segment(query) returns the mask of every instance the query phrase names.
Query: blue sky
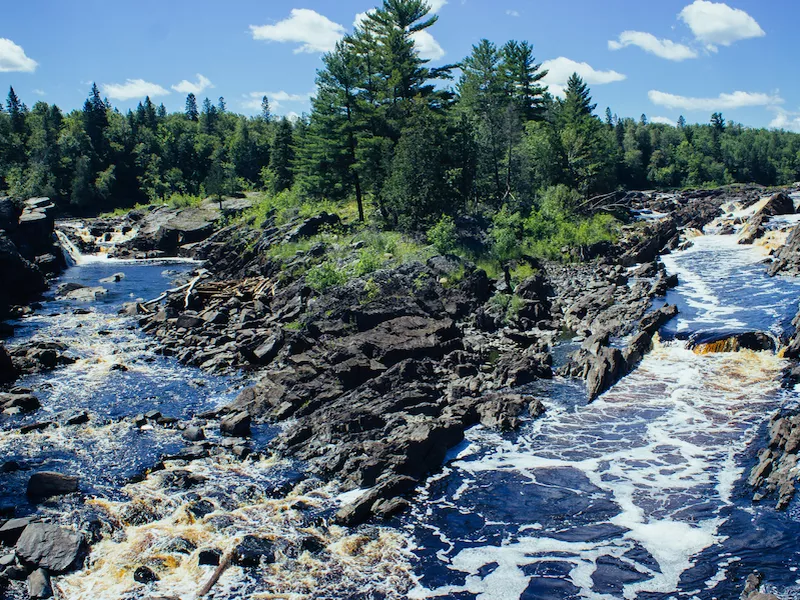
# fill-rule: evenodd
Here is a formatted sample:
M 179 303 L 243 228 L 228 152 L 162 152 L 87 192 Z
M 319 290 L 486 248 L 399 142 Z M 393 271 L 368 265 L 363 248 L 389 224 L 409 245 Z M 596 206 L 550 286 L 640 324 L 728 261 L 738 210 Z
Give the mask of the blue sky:
M 555 93 L 574 69 L 588 80 L 600 114 L 608 106 L 621 116 L 660 118 L 674 122 L 682 113 L 691 122 L 704 122 L 718 109 L 729 119 L 753 126 L 772 126 L 800 130 L 800 81 L 797 76 L 796 24 L 800 21 L 800 4 L 794 0 L 730 0 L 726 3 L 695 0 L 431 0 L 441 19 L 418 44 L 421 51 L 436 64 L 458 63 L 482 37 L 501 44 L 510 39 L 527 40 L 534 44 L 537 59 L 550 68 L 549 84 Z M 141 0 L 135 4 L 92 0 L 17 2 L 13 11 L 5 11 L 0 26 L 0 87 L 11 85 L 29 106 L 42 99 L 68 110 L 81 106 L 94 80 L 117 108 L 131 108 L 148 93 L 171 110 L 182 109 L 187 91 L 195 91 L 200 98 L 225 96 L 230 110 L 255 114 L 262 95 L 270 95 L 277 114 L 307 112 L 321 55 L 344 32 L 351 30 L 357 15 L 376 5 L 368 0 L 231 0 L 227 3 L 175 0 Z

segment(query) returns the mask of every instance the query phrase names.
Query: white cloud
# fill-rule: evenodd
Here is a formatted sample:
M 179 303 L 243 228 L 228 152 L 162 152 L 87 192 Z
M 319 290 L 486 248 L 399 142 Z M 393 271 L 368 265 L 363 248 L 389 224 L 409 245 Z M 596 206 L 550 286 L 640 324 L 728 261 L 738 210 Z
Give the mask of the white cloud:
M 671 125 L 676 127 L 677 123 L 671 119 L 661 116 L 656 116 L 649 119 L 651 123 Z
M 444 57 L 446 53 L 437 40 L 426 30 L 422 30 L 411 34 L 420 57 L 427 60 L 438 60 Z M 357 13 L 354 19 L 353 27 L 359 27 L 369 14 L 373 13 L 377 10 L 373 8 L 367 11 L 361 13 Z M 448 2 L 440 0 L 437 2 L 430 2 L 433 6 L 432 11 L 435 12 Z
M 787 111 L 777 107 L 775 116 L 769 125 L 770 128 L 783 129 L 791 131 L 800 132 L 800 113 Z
M 302 103 L 306 102 L 311 98 L 312 94 L 292 94 L 282 90 L 275 92 L 263 92 L 255 91 L 244 95 L 244 99 L 242 103 L 242 107 L 255 111 L 260 111 L 263 97 L 267 96 L 270 102 L 271 109 L 277 109 L 281 107 L 283 103 Z
M 307 9 L 292 9 L 288 18 L 272 25 L 250 26 L 253 38 L 259 40 L 300 43 L 301 45 L 295 49 L 294 53 L 312 53 L 333 51 L 337 42 L 345 35 L 345 28 L 313 10 Z
M 34 72 L 38 64 L 37 62 L 26 55 L 22 47 L 18 45 L 11 40 L 6 38 L 0 38 L 0 72 Z
M 742 10 L 732 8 L 723 3 L 717 3 L 706 0 L 696 0 L 691 4 L 685 7 L 678 15 L 691 29 L 697 40 L 704 43 L 709 50 L 716 51 L 718 45 L 728 46 L 737 41 L 766 35 L 762 28 L 749 14 Z
M 37 88 L 37 89 L 32 90 L 34 94 L 41 96 L 45 96 L 46 94 L 46 92 L 44 90 L 40 89 Z
M 696 58 L 698 54 L 695 50 L 687 46 L 665 39 L 659 39 L 650 33 L 635 31 L 624 31 L 620 35 L 618 40 L 610 40 L 607 47 L 611 50 L 618 50 L 631 45 L 636 46 L 661 58 L 674 61 L 682 61 L 686 59 Z
M 180 93 L 187 94 L 191 93 L 198 94 L 209 88 L 213 88 L 214 86 L 208 78 L 198 73 L 196 76 L 198 81 L 194 83 L 187 80 L 183 80 L 177 84 L 172 86 L 172 89 Z
M 427 4 L 431 7 L 431 13 L 438 13 L 448 2 L 448 0 L 427 0 Z
M 506 13 L 506 15 L 517 18 L 521 16 L 519 12 L 515 10 L 507 10 Z
M 170 95 L 169 91 L 157 84 L 140 79 L 127 79 L 124 84 L 104 84 L 100 86 L 104 94 L 109 98 L 125 101 L 136 98 L 144 99 L 145 96 L 155 97 L 157 96 Z
M 374 13 L 377 9 L 373 8 L 361 13 L 357 13 L 354 19 L 353 26 L 354 28 L 359 27 L 369 14 Z
M 435 38 L 427 31 L 423 30 L 410 34 L 413 40 L 419 55 L 422 59 L 431 60 L 437 60 L 443 58 L 446 54 L 444 50 Z
M 577 73 L 588 85 L 598 85 L 621 81 L 626 79 L 625 75 L 612 70 L 603 71 L 595 69 L 587 63 L 574 61 L 565 57 L 559 57 L 555 59 L 544 61 L 541 68 L 549 72 L 542 81 L 548 86 L 551 93 L 556 96 L 562 97 L 568 80 L 572 74 Z
M 732 93 L 722 93 L 715 98 L 691 97 L 676 95 L 654 90 L 650 90 L 647 95 L 654 104 L 672 109 L 701 110 L 709 111 L 759 106 L 772 106 L 783 103 L 783 99 L 776 93 L 771 94 L 736 91 Z

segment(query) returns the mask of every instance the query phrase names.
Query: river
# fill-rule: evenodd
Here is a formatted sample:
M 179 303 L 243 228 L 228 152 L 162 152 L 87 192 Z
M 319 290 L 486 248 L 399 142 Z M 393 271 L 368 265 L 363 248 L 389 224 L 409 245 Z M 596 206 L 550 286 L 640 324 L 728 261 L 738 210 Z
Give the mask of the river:
M 129 417 L 152 410 L 183 420 L 229 401 L 246 382 L 244 377 L 214 377 L 155 353 L 153 341 L 139 332 L 135 319 L 116 314 L 124 302 L 155 297 L 197 265 L 86 260 L 70 268 L 59 281 L 92 285 L 118 271 L 126 276 L 90 305 L 47 297 L 35 316 L 20 320 L 10 346 L 34 339 L 63 340 L 78 362 L 57 371 L 25 378 L 19 384 L 32 388 L 44 406 L 37 414 L 0 423 L 0 456 L 21 462 L 27 469 L 1 476 L 0 505 L 16 504 L 21 514 L 35 514 L 93 533 L 99 541 L 85 570 L 57 579 L 59 589 L 69 599 L 144 597 L 148 592 L 190 600 L 214 568 L 197 564 L 199 550 L 213 546 L 224 552 L 246 533 L 260 533 L 303 545 L 312 538 L 325 552 L 278 551 L 282 559 L 259 573 L 230 568 L 208 597 L 542 599 L 594 598 L 598 599 L 735 598 L 751 570 L 762 570 L 770 587 L 787 599 L 800 597 L 799 558 L 800 512 L 794 502 L 786 512 L 776 513 L 771 500 L 754 506 L 745 480 L 773 412 L 798 404 L 799 393 L 781 386 L 782 358 L 771 352 L 696 353 L 687 347 L 693 340 L 746 331 L 763 331 L 777 337 L 785 332 L 797 309 L 798 281 L 766 276 L 765 248 L 737 245 L 735 235 L 717 235 L 713 226 L 686 250 L 662 257 L 669 272 L 678 274 L 681 284 L 665 298 L 680 307 L 680 315 L 662 330 L 655 348 L 632 374 L 588 406 L 581 385 L 560 379 L 533 384 L 526 392 L 544 401 L 548 412 L 509 435 L 473 427 L 442 470 L 417 491 L 412 511 L 384 525 L 352 531 L 327 525 L 327 517 L 345 499 L 334 486 L 312 481 L 293 487 L 302 467 L 259 452 L 274 433 L 269 427 L 257 428 L 253 440 L 254 457 L 242 462 L 223 452 L 189 463 L 178 461 L 141 481 L 138 475 L 184 445 L 176 428 L 136 424 Z M 79 473 L 82 497 L 19 505 L 31 469 Z M 91 422 L 21 435 L 17 427 L 29 421 L 59 421 L 79 410 L 88 410 Z M 161 580 L 144 587 L 132 581 L 132 570 L 144 563 L 159 564 Z M 197 512 L 201 501 L 210 502 L 208 512 Z M 196 484 L 185 486 L 187 471 Z M 211 426 L 208 438 L 220 441 Z M 15 587 L 11 597 L 26 597 Z

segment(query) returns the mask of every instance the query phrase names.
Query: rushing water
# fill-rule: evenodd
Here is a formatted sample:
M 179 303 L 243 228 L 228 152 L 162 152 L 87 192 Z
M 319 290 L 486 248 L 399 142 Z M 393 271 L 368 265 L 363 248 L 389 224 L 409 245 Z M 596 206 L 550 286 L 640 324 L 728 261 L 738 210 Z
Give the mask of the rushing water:
M 477 428 L 471 431 L 445 472 L 429 481 L 405 526 L 417 541 L 419 584 L 411 597 L 478 598 L 484 600 L 564 598 L 738 598 L 745 577 L 754 569 L 764 572 L 769 583 L 788 597 L 800 597 L 796 569 L 800 552 L 795 540 L 800 533 L 797 508 L 776 514 L 769 502 L 755 507 L 744 479 L 754 461 L 752 443 L 777 408 L 797 403 L 797 392 L 780 388 L 782 360 L 770 352 L 743 352 L 700 355 L 686 348 L 686 340 L 747 331 L 784 333 L 797 309 L 798 283 L 791 279 L 766 277 L 764 248 L 739 246 L 735 235 L 695 237 L 692 248 L 663 257 L 669 272 L 678 274 L 681 284 L 666 297 L 682 311 L 661 333 L 674 341 L 658 343 L 636 371 L 588 407 L 575 385 L 560 380 L 530 389 L 549 409 L 543 418 L 527 424 L 518 435 L 503 436 Z
M 589 406 L 582 385 L 558 379 L 532 385 L 528 391 L 547 405 L 546 415 L 505 436 L 478 427 L 469 431 L 445 468 L 418 491 L 413 510 L 385 526 L 352 531 L 327 525 L 327 518 L 343 499 L 335 487 L 312 481 L 295 486 L 298 466 L 264 455 L 243 462 L 221 453 L 199 461 L 167 463 L 164 470 L 134 484 L 126 481 L 183 445 L 177 430 L 156 426 L 137 427 L 127 417 L 153 409 L 184 420 L 228 400 L 244 382 L 235 379 L 210 376 L 153 353 L 153 342 L 139 333 L 134 319 L 117 315 L 122 302 L 155 297 L 194 267 L 190 264 L 125 263 L 83 259 L 60 279 L 92 286 L 115 272 L 125 272 L 122 282 L 103 284 L 110 292 L 90 305 L 47 298 L 38 314 L 18 322 L 12 345 L 35 339 L 64 341 L 77 362 L 55 372 L 25 378 L 20 384 L 33 388 L 44 407 L 33 415 L 0 422 L 0 456 L 22 463 L 26 470 L 0 476 L 0 505 L 14 502 L 22 513 L 39 514 L 86 530 L 96 513 L 119 526 L 95 546 L 86 569 L 57 580 L 58 588 L 71 600 L 138 598 L 151 594 L 193 599 L 214 568 L 197 564 L 199 550 L 211 547 L 227 553 L 245 534 L 265 535 L 286 542 L 277 548 L 278 562 L 254 573 L 234 567 L 225 572 L 209 598 L 449 598 L 495 600 L 596 598 L 600 599 L 737 598 L 748 572 L 764 571 L 769 586 L 788 598 L 800 597 L 798 577 L 800 514 L 796 506 L 777 514 L 769 501 L 755 506 L 744 480 L 754 461 L 755 444 L 774 410 L 797 403 L 798 393 L 780 387 L 781 358 L 767 351 L 699 355 L 686 348 L 687 340 L 750 330 L 783 335 L 797 309 L 798 284 L 792 279 L 766 277 L 765 248 L 737 245 L 736 237 L 711 234 L 694 238 L 692 248 L 663 257 L 667 270 L 680 276 L 680 285 L 666 297 L 682 312 L 661 331 L 661 339 L 635 372 Z M 80 474 L 83 499 L 56 500 L 37 507 L 20 502 L 30 470 L 47 469 Z M 21 436 L 19 424 L 45 420 L 60 422 L 79 409 L 92 417 L 88 425 L 62 426 Z M 162 580 L 148 586 L 133 583 L 132 572 L 141 563 L 155 568 Z M 324 552 L 299 552 L 311 539 Z M 263 445 L 271 431 L 258 431 L 256 446 Z M 196 511 L 199 501 L 209 502 L 206 517 Z M 182 485 L 188 473 L 197 484 Z

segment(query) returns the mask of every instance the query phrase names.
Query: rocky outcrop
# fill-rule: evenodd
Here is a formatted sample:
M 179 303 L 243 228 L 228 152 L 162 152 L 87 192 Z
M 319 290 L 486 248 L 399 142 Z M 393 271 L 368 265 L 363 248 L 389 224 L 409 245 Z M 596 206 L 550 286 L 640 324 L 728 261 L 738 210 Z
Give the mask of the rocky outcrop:
M 782 191 L 773 195 L 748 221 L 742 229 L 740 233 L 739 243 L 747 245 L 764 236 L 766 222 L 772 217 L 779 215 L 793 214 L 795 212 L 793 200 Z
M 622 349 L 610 345 L 610 336 L 608 332 L 594 335 L 584 341 L 581 348 L 570 357 L 570 361 L 561 370 L 561 374 L 582 378 L 586 381 L 588 400 L 592 401 L 609 389 L 623 377 L 632 371 L 646 354 L 652 349 L 652 338 L 662 326 L 677 315 L 677 307 L 667 305 L 648 314 L 640 320 L 629 343 Z
M 773 262 L 769 265 L 768 272 L 770 276 L 780 275 L 795 276 L 800 275 L 800 225 L 793 228 L 784 245 L 779 248 L 775 254 Z
M 57 274 L 65 265 L 62 254 L 54 239 L 54 222 L 55 206 L 46 198 L 33 198 L 19 204 L 3 197 L 0 201 L 0 281 L 4 282 L 0 289 L 0 319 L 7 318 L 11 305 L 24 304 L 43 292 L 47 287 L 47 276 Z
M 757 463 L 750 472 L 748 482 L 754 490 L 753 502 L 759 502 L 769 498 L 776 498 L 776 509 L 785 510 L 795 495 L 797 475 L 798 453 L 800 449 L 800 415 L 778 413 L 771 419 L 769 427 L 769 441 L 767 446 L 759 451 Z

